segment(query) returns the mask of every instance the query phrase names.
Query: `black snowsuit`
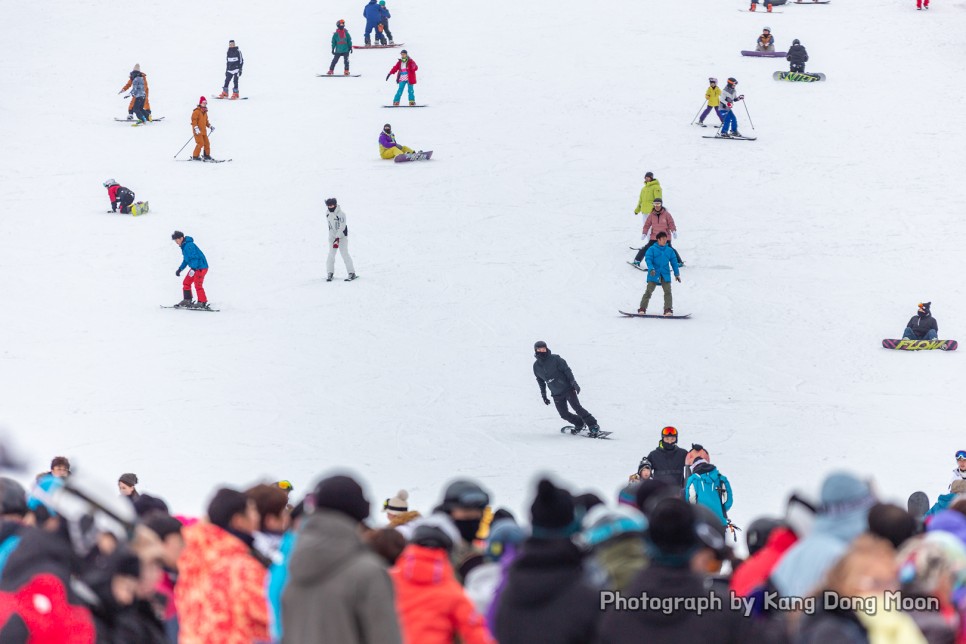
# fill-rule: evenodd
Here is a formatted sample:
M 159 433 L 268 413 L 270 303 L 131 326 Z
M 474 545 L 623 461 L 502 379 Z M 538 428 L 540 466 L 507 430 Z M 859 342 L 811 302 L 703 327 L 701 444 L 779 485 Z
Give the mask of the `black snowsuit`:
M 233 79 L 233 91 L 238 94 L 239 84 L 239 79 L 242 73 L 244 61 L 242 54 L 237 47 L 229 47 L 226 56 L 226 73 L 223 91 L 227 92 L 229 85 Z
M 598 592 L 589 585 L 585 579 L 580 550 L 568 539 L 530 539 L 524 543 L 521 553 L 508 570 L 505 588 L 500 596 L 496 613 L 494 635 L 501 644 L 527 644 L 544 643 L 565 644 L 584 644 L 596 641 L 595 634 L 600 616 Z
M 665 445 L 662 440 L 657 447 L 647 456 L 653 467 L 652 478 L 662 481 L 683 490 L 685 481 L 684 473 L 687 451 L 677 445 Z
M 786 60 L 790 62 L 790 71 L 795 72 L 804 72 L 805 64 L 809 59 L 806 49 L 801 44 L 793 44 L 789 49 L 786 58 Z
M 562 418 L 572 424 L 578 429 L 582 429 L 585 424 L 592 427 L 598 424 L 596 420 L 591 413 L 581 406 L 576 392 L 577 384 L 570 368 L 564 359 L 548 351 L 545 357 L 538 357 L 533 366 L 533 371 L 541 391 L 542 397 L 546 398 L 546 392 L 548 385 L 556 409 Z M 576 414 L 571 413 L 568 408 L 568 402 Z
M 116 193 L 116 201 L 112 202 L 112 210 L 116 212 L 119 208 L 122 214 L 130 214 L 130 207 L 135 198 L 135 193 L 126 187 L 120 186 Z
M 919 339 L 923 339 L 930 329 L 936 331 L 938 337 L 938 322 L 930 315 L 921 316 L 917 314 L 911 318 L 907 326 Z

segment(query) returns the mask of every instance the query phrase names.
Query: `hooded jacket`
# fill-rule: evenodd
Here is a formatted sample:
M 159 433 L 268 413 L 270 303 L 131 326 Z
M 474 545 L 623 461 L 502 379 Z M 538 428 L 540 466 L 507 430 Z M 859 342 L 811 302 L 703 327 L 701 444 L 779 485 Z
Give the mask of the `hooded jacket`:
M 649 240 L 656 240 L 658 233 L 665 232 L 669 238 L 669 242 L 673 232 L 676 232 L 676 226 L 672 216 L 667 209 L 662 207 L 660 213 L 656 210 L 652 209 L 645 220 L 643 225 L 642 234 L 647 234 L 650 229 Z
M 728 522 L 726 514 L 732 506 L 733 501 L 731 487 L 727 477 L 721 474 L 714 465 L 703 461 L 693 468 L 693 472 L 685 483 L 685 494 L 688 501 L 694 504 L 700 503 L 715 513 L 725 526 Z
M 920 339 L 924 338 L 928 331 L 933 330 L 938 334 L 938 323 L 930 314 L 923 316 L 917 314 L 911 318 L 907 326 L 911 330 L 916 337 Z
M 653 467 L 652 478 L 662 481 L 679 489 L 683 489 L 685 481 L 684 472 L 688 451 L 677 445 L 665 445 L 662 439 L 658 446 L 647 456 Z
M 387 134 L 385 131 L 381 131 L 379 138 L 380 152 L 393 148 L 402 148 L 402 146 L 396 142 L 395 134 L 391 132 Z
M 194 242 L 192 237 L 185 235 L 181 248 L 183 256 L 183 261 L 178 270 L 183 270 L 187 267 L 195 270 L 208 269 L 208 264 L 206 258 L 202 252 Z
M 495 644 L 486 627 L 482 616 L 478 613 L 455 577 L 446 551 L 439 548 L 429 548 L 410 543 L 403 551 L 390 573 L 396 593 L 396 607 L 399 617 L 405 642 L 415 644 L 451 644 L 457 635 L 463 644 Z
M 365 545 L 358 534 L 359 524 L 343 513 L 328 509 L 318 509 L 303 521 L 290 561 L 288 581 L 282 599 L 283 644 L 401 644 L 402 640 L 396 614 L 392 583 L 382 560 Z
M 352 39 L 347 29 L 338 29 L 332 33 L 331 48 L 333 54 L 351 53 L 352 49 Z
M 706 90 L 705 97 L 709 107 L 716 108 L 719 106 L 721 93 L 721 88 L 717 85 L 711 86 Z
M 226 54 L 226 73 L 236 73 L 241 74 L 243 70 L 244 59 L 240 49 L 237 47 L 229 47 Z
M 653 202 L 655 198 L 663 197 L 661 185 L 656 178 L 651 181 L 646 183 L 641 190 L 639 197 L 639 201 L 635 210 L 635 214 L 639 214 L 643 212 L 649 213 L 653 207 Z
M 736 102 L 737 96 L 737 90 L 735 85 L 728 83 L 722 90 L 719 105 L 719 112 L 723 113 L 730 112 L 734 103 Z
M 541 395 L 545 395 L 548 385 L 552 396 L 564 396 L 571 390 L 575 388 L 576 382 L 573 374 L 566 361 L 561 357 L 552 353 L 548 349 L 546 358 L 534 360 L 533 371 L 541 391 Z
M 522 552 L 510 567 L 506 586 L 500 597 L 495 620 L 495 634 L 500 644 L 585 644 L 594 641 L 600 615 L 599 606 L 599 593 L 585 582 L 580 550 L 568 539 L 538 539 L 530 538 L 524 544 Z
M 414 85 L 417 83 L 416 76 L 416 71 L 418 70 L 418 66 L 412 58 L 407 57 L 404 64 L 404 60 L 400 58 L 397 62 L 391 69 L 389 73 L 397 73 L 396 82 L 400 82 L 401 71 L 404 65 L 408 75 L 408 81 L 410 85 Z
M 376 0 L 370 0 L 364 8 L 363 15 L 367 21 L 366 28 L 367 34 L 371 28 L 375 28 L 381 20 L 381 12 Z
M 668 244 L 662 246 L 658 243 L 654 243 L 645 253 L 645 259 L 648 270 L 647 277 L 647 281 L 653 283 L 670 282 L 672 269 L 675 276 L 679 276 L 679 266 L 674 249 Z
M 803 64 L 809 60 L 809 58 L 805 47 L 800 44 L 794 44 L 789 48 L 786 60 L 793 64 Z
M 327 221 L 329 243 L 334 242 L 336 238 L 343 239 L 347 238 L 348 232 L 347 233 L 346 217 L 340 206 L 337 204 L 335 210 L 330 212 L 326 206 L 325 212 Z

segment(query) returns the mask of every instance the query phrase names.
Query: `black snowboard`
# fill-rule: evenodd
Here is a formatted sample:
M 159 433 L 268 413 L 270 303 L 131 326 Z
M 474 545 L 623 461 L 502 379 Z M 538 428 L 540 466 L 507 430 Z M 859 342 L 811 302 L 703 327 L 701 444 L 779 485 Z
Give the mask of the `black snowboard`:
M 575 426 L 565 426 L 560 429 L 561 434 L 579 435 L 585 437 L 592 438 L 589 434 L 589 430 L 585 427 L 575 434 L 573 431 Z M 604 439 L 613 433 L 612 432 L 606 431 L 600 431 L 595 438 Z
M 618 311 L 623 315 L 628 317 L 651 318 L 674 319 L 689 319 L 691 316 L 691 314 L 679 315 L 672 315 L 668 316 L 655 314 L 650 314 L 630 313 L 622 311 Z
M 362 74 L 351 74 L 347 75 L 343 73 L 334 73 L 332 74 L 317 74 L 316 77 L 344 77 L 342 78 L 351 77 L 360 77 Z
M 930 504 L 929 499 L 925 492 L 918 491 L 909 496 L 907 503 L 908 512 L 914 516 L 917 520 L 921 520 L 926 513 L 930 508 Z

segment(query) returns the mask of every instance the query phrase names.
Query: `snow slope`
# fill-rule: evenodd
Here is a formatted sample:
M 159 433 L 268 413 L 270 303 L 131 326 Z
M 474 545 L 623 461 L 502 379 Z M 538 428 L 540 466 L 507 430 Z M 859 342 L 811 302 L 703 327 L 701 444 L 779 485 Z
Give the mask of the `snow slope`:
M 574 487 L 612 495 L 669 423 L 681 428 L 683 443 L 701 442 L 734 484 L 736 522 L 779 510 L 790 487 L 814 490 L 825 471 L 845 465 L 874 476 L 886 496 L 903 499 L 911 490 L 943 491 L 954 450 L 963 447 L 963 353 L 906 354 L 879 349 L 880 338 L 897 337 L 918 301 L 931 299 L 943 336 L 966 341 L 964 292 L 961 91 L 957 80 L 966 12 L 964 0 L 936 0 L 930 12 L 916 12 L 911 0 L 795 7 L 770 17 L 737 12 L 741 2 L 631 3 L 605 7 L 574 1 L 447 6 L 425 0 L 392 0 L 392 30 L 420 65 L 417 97 L 427 110 L 385 110 L 395 86 L 383 81 L 396 53 L 364 50 L 351 56 L 357 79 L 318 79 L 329 60 L 328 40 L 339 17 L 362 42 L 362 3 L 134 3 L 119 11 L 104 0 L 7 4 L 0 32 L 10 55 L 0 58 L 0 293 L 0 416 L 39 471 L 55 452 L 106 478 L 131 470 L 180 510 L 197 512 L 216 483 L 288 478 L 303 492 L 320 472 L 343 466 L 362 473 L 376 501 L 409 487 L 415 507 L 427 510 L 451 475 L 478 477 L 502 504 L 524 508 L 535 471 L 553 471 Z M 689 265 L 674 290 L 676 311 L 694 314 L 690 321 L 623 319 L 616 311 L 637 306 L 645 277 L 627 266 L 642 221 L 631 214 L 646 170 L 655 171 L 681 233 L 676 243 Z M 582 400 L 616 440 L 593 442 L 557 434 L 561 421 L 541 403 L 531 372 L 531 346 L 541 338 L 570 362 L 583 389 Z M 233 163 L 201 166 L 171 160 L 190 133 L 188 120 L 199 95 L 218 92 L 228 38 L 236 39 L 246 58 L 241 103 L 211 102 L 213 155 Z M 710 76 L 738 78 L 760 138 L 755 142 L 712 141 L 690 123 Z M 174 228 L 194 236 L 212 266 L 205 285 L 218 314 L 160 310 L 180 298 Z M 829 82 L 808 86 L 771 81 L 781 62 L 739 57 L 767 24 L 783 49 L 798 36 Z M 324 283 L 324 198 L 335 194 L 347 215 L 359 281 Z M 114 122 L 128 102 L 115 94 L 136 61 L 148 76 L 154 113 L 166 121 L 142 129 Z M 400 166 L 377 159 L 376 138 L 388 120 L 403 144 L 436 151 L 432 162 Z M 151 201 L 151 214 L 137 218 L 105 214 L 107 176 Z M 738 108 L 740 130 L 750 134 L 747 114 Z

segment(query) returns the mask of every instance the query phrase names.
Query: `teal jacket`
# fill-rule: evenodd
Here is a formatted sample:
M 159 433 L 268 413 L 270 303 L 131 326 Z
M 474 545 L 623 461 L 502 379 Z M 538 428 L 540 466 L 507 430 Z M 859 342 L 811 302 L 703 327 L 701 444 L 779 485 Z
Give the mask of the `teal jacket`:
M 671 282 L 671 267 L 675 276 L 679 276 L 679 267 L 674 250 L 669 244 L 662 247 L 659 243 L 655 243 L 646 251 L 645 258 L 648 271 L 647 276 L 647 281 L 654 283 Z
M 352 41 L 351 36 L 346 29 L 337 29 L 333 34 L 331 41 L 331 48 L 333 54 L 351 53 L 352 49 Z
M 717 470 L 715 466 L 708 463 L 701 463 L 694 468 L 685 485 L 685 494 L 688 501 L 695 504 L 700 503 L 714 512 L 720 519 L 724 526 L 728 523 L 726 513 L 733 506 L 732 491 L 728 479 Z

